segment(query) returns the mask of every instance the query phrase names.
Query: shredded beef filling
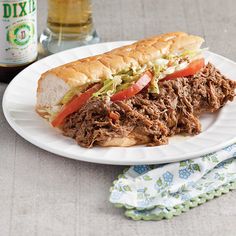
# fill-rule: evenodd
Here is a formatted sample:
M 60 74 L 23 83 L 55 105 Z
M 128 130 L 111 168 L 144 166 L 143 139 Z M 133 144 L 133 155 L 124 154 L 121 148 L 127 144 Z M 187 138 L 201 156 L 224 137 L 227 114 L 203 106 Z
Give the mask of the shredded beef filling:
M 208 112 L 214 112 L 223 106 L 228 101 L 232 101 L 235 95 L 236 82 L 227 79 L 210 63 L 197 74 L 193 76 L 165 81 L 159 83 L 160 93 L 157 95 L 151 94 L 144 90 L 137 95 L 127 100 L 112 103 L 101 99 L 91 98 L 83 108 L 67 117 L 62 128 L 65 135 L 74 138 L 82 147 L 91 147 L 95 145 L 99 142 L 104 142 L 109 139 L 116 137 L 126 137 L 131 134 L 138 140 L 143 141 L 150 146 L 166 144 L 170 136 L 181 133 L 185 133 L 190 135 L 194 135 L 201 132 L 201 125 L 198 117 L 203 113 Z

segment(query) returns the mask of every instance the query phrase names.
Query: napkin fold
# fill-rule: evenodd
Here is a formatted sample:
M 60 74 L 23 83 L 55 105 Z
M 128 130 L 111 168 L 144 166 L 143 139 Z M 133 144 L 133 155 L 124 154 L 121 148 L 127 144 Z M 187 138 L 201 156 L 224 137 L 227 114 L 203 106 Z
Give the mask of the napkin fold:
M 141 165 L 133 166 L 125 170 L 123 174 L 119 175 L 117 180 L 114 181 L 111 188 L 110 201 L 117 207 L 125 207 L 125 215 L 135 220 L 154 220 L 169 219 L 203 203 L 209 200 L 228 192 L 232 189 L 236 189 L 236 144 L 232 144 L 222 150 L 202 156 L 196 159 L 167 164 L 155 165 Z

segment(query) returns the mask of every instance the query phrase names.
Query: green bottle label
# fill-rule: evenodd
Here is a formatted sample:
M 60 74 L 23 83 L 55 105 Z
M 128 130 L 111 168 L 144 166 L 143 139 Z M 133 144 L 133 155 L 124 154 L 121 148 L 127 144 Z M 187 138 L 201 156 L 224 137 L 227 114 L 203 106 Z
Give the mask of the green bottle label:
M 0 64 L 24 64 L 33 61 L 37 56 L 37 23 L 36 14 L 37 4 L 36 0 L 0 0 L 0 32 L 1 30 L 0 39 Z
M 34 25 L 32 22 L 23 22 L 25 23 L 21 23 L 14 25 L 8 29 L 7 34 L 7 41 L 13 45 L 18 46 L 24 46 L 31 42 L 33 40 L 35 32 Z

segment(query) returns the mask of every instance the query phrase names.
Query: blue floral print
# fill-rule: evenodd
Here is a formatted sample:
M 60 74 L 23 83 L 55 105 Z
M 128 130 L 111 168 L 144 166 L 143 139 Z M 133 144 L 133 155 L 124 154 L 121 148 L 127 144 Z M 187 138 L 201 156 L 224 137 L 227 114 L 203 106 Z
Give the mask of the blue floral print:
M 173 174 L 172 174 L 168 171 L 163 174 L 163 178 L 166 183 L 168 183 L 169 186 L 172 182 L 173 180 Z
M 236 182 L 236 145 L 234 144 L 223 149 L 217 152 L 208 154 L 192 160 L 188 160 L 177 163 L 171 163 L 163 165 L 154 165 L 150 166 L 146 165 L 137 165 L 132 167 L 128 170 L 115 181 L 111 190 L 110 201 L 113 203 L 126 208 L 126 214 L 133 218 L 137 217 L 139 219 L 147 215 L 151 216 L 148 220 L 164 214 L 169 214 L 169 209 L 183 207 L 187 204 L 195 199 L 204 202 L 201 198 L 211 191 L 216 192 L 232 182 Z
M 150 168 L 146 165 L 137 165 L 133 167 L 133 170 L 139 174 L 143 174 L 150 170 Z
M 180 169 L 179 172 L 179 177 L 183 179 L 188 179 L 188 178 L 191 174 L 191 172 L 186 168 L 184 169 Z
M 225 167 L 227 163 L 224 161 L 220 163 L 216 166 L 219 168 L 225 168 Z
M 236 144 L 234 144 L 229 146 L 228 146 L 222 149 L 225 151 L 230 152 L 232 151 L 232 150 L 236 145 Z

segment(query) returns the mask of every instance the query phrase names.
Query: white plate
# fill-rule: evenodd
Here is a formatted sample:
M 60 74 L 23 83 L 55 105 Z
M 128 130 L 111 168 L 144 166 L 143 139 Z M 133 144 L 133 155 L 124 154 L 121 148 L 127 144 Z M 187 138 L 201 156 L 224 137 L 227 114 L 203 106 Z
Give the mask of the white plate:
M 217 113 L 203 116 L 201 120 L 203 131 L 201 134 L 191 137 L 185 137 L 179 136 L 171 138 L 169 144 L 164 146 L 152 147 L 137 146 L 128 148 L 121 148 L 117 147 L 107 148 L 101 148 L 97 147 L 90 149 L 83 148 L 77 145 L 74 140 L 63 136 L 58 130 L 54 129 L 43 119 L 38 116 L 34 110 L 36 99 L 36 95 L 37 81 L 42 73 L 49 69 L 74 60 L 101 53 L 123 45 L 131 43 L 131 41 L 105 43 L 77 48 L 56 54 L 43 59 L 33 64 L 17 75 L 7 88 L 3 98 L 3 110 L 7 120 L 14 130 L 24 138 L 35 145 L 50 152 L 66 157 L 89 162 L 108 164 L 128 165 L 135 164 L 148 164 L 172 162 L 187 159 L 194 158 L 207 153 L 215 151 L 230 144 L 236 140 L 236 101 L 229 103 Z M 205 52 L 205 59 L 210 61 L 226 75 L 232 79 L 236 79 L 236 63 L 216 54 L 209 52 Z

